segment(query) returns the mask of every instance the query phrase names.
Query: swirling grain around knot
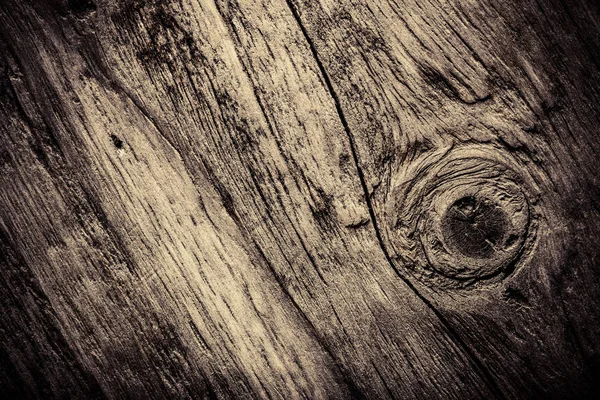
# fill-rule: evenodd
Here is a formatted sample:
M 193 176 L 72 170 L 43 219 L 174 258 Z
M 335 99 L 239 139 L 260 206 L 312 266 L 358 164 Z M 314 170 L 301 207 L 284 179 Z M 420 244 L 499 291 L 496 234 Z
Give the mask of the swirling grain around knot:
M 431 286 L 451 288 L 464 288 L 474 284 L 497 282 L 510 274 L 521 261 L 523 255 L 534 241 L 537 227 L 536 216 L 532 201 L 537 195 L 527 171 L 507 154 L 496 148 L 470 145 L 443 151 L 420 160 L 399 172 L 395 178 L 388 215 L 392 216 L 389 230 L 395 258 L 401 260 L 407 271 Z

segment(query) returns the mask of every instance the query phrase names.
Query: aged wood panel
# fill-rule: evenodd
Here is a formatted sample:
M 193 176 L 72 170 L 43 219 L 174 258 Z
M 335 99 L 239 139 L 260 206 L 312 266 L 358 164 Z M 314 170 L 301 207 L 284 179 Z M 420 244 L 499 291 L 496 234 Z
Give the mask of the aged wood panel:
M 598 122 L 598 8 L 591 3 L 542 1 L 523 2 L 382 2 L 359 4 L 355 2 L 293 2 L 292 6 L 330 82 L 349 132 L 356 142 L 357 156 L 386 249 L 400 276 L 412 282 L 481 362 L 508 397 L 575 397 L 592 392 L 598 369 L 597 313 L 593 309 L 598 295 L 597 238 L 598 232 L 597 182 Z M 513 248 L 484 256 L 480 264 L 460 250 L 449 250 L 445 258 L 429 248 L 442 236 L 443 221 L 427 223 L 429 212 L 437 215 L 454 200 L 478 193 L 484 198 L 503 185 L 503 193 L 517 190 L 513 206 L 500 205 L 509 214 L 517 238 Z M 489 212 L 483 219 L 498 227 Z M 462 246 L 476 245 L 477 238 Z
M 2 325 L 0 332 L 0 393 L 15 398 L 592 398 L 598 375 L 598 268 L 596 264 L 598 225 L 597 189 L 598 11 L 591 3 L 542 0 L 516 5 L 504 2 L 197 1 L 4 1 L 0 2 L 1 173 L 0 218 Z

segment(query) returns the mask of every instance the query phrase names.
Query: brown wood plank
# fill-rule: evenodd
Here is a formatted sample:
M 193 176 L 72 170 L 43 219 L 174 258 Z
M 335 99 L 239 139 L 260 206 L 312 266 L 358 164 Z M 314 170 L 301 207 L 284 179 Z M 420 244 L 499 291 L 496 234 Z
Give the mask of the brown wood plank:
M 340 112 L 356 145 L 358 163 L 363 172 L 383 243 L 400 276 L 414 284 L 416 291 L 428 299 L 509 397 L 541 397 L 574 398 L 593 394 L 598 373 L 598 272 L 596 239 L 599 226 L 597 200 L 598 138 L 598 8 L 591 2 L 532 1 L 528 2 L 442 2 L 384 1 L 375 3 L 296 1 L 290 1 L 339 102 Z M 471 255 L 477 239 L 453 245 L 452 233 L 443 233 L 443 214 L 459 196 L 487 196 L 503 187 L 504 193 L 511 182 L 516 183 L 520 205 L 527 200 L 528 214 L 508 206 L 508 218 L 518 237 L 515 250 L 502 250 L 475 260 Z
M 11 397 L 206 398 L 579 398 L 592 395 L 598 370 L 598 276 L 595 240 L 599 233 L 596 177 L 598 74 L 598 11 L 588 3 L 541 0 L 515 5 L 508 2 L 324 1 L 87 0 L 7 1 L 0 3 L 0 105 L 0 242 L 3 251 L 0 295 L 9 311 L 0 318 L 0 383 Z
M 60 14 L 48 5 L 38 4 L 35 8 L 14 4 L 9 13 L 3 8 L 4 35 L 11 34 L 11 53 L 4 54 L 11 65 L 5 80 L 16 94 L 6 99 L 3 109 L 3 144 L 10 154 L 2 178 L 2 226 L 11 233 L 10 242 L 22 255 L 42 287 L 60 323 L 61 332 L 81 363 L 96 378 L 109 398 L 136 398 L 145 393 L 154 398 L 243 397 L 343 397 L 346 390 L 329 356 L 309 331 L 309 325 L 285 298 L 273 276 L 260 269 L 260 253 L 246 242 L 222 204 L 218 194 L 209 182 L 192 182 L 177 152 L 137 106 L 107 80 L 100 82 L 81 54 L 71 41 L 78 34 L 62 31 Z M 29 51 L 44 44 L 47 48 Z M 77 24 L 77 19 L 65 20 Z

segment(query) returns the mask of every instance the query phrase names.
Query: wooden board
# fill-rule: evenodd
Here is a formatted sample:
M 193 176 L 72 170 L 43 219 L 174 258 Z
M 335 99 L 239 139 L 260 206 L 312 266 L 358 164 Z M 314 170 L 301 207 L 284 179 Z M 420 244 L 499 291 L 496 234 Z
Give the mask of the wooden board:
M 18 1 L 0 1 L 0 248 L 2 324 L 0 328 L 0 392 L 6 398 L 501 398 L 593 398 L 600 375 L 598 236 L 600 232 L 597 179 L 600 17 L 594 2 L 541 0 L 521 2 L 312 1 L 86 0 Z

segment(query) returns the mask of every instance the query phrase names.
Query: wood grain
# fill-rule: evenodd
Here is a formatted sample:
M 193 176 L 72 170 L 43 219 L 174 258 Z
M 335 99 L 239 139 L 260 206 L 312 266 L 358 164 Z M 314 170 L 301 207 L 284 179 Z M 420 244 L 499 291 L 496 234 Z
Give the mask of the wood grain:
M 0 248 L 2 323 L 0 330 L 0 392 L 6 398 L 486 398 L 593 398 L 599 372 L 597 236 L 600 232 L 597 178 L 599 72 L 599 11 L 593 2 L 544 0 L 458 2 L 356 1 L 89 0 L 15 1 L 0 1 Z

